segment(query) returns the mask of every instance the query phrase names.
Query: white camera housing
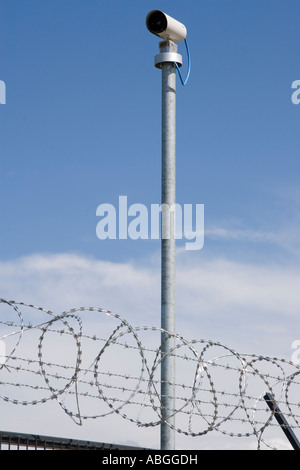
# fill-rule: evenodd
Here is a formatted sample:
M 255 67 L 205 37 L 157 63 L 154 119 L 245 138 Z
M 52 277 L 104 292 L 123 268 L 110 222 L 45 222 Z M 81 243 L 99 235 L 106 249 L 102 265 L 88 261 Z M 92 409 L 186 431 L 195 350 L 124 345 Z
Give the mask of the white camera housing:
M 146 20 L 146 25 L 149 31 L 153 34 L 165 40 L 169 40 L 175 43 L 181 42 L 186 38 L 187 34 L 187 29 L 183 24 L 159 10 L 153 10 L 148 13 Z

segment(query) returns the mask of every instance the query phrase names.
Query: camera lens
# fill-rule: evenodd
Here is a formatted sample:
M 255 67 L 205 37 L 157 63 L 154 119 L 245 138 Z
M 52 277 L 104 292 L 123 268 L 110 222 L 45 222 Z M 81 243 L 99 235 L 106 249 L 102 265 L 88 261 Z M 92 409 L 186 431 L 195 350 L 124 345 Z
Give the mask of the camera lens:
M 150 16 L 148 19 L 148 25 L 147 23 L 148 28 L 152 33 L 157 34 L 162 33 L 167 27 L 167 19 L 165 15 L 162 12 L 158 11 L 154 11 Z

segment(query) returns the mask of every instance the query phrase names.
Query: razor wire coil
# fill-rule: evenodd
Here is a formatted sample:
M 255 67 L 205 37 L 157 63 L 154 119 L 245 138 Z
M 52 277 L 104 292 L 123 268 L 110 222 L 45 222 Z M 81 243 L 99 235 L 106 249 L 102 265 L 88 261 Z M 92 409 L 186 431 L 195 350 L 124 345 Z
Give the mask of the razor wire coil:
M 181 336 L 152 326 L 134 327 L 117 314 L 105 309 L 93 307 L 73 308 L 58 315 L 47 309 L 24 303 L 0 299 L 0 306 L 5 312 L 0 311 L 0 340 L 8 344 L 5 356 L 0 359 L 0 399 L 6 403 L 22 406 L 43 405 L 54 400 L 77 425 L 82 425 L 86 420 L 103 418 L 115 414 L 141 427 L 157 427 L 162 421 L 160 387 L 160 364 L 165 356 L 158 341 L 162 332 L 175 337 L 176 341 L 174 348 L 170 352 L 182 365 L 183 375 L 189 372 L 189 379 L 176 380 L 176 408 L 171 416 L 176 415 L 176 433 L 196 438 L 214 431 L 226 436 L 238 438 L 255 438 L 259 449 L 263 444 L 269 448 L 275 448 L 265 440 L 266 431 L 277 427 L 273 413 L 267 407 L 263 397 L 269 391 L 283 408 L 293 430 L 300 427 L 300 404 L 297 400 L 300 381 L 300 366 L 288 360 L 250 354 L 242 354 L 219 342 L 208 340 L 187 340 Z M 101 327 L 103 318 L 113 321 L 106 336 L 88 330 L 90 319 L 82 316 L 95 313 Z M 53 344 L 57 346 L 53 352 L 54 358 L 48 356 Z M 62 340 L 64 345 L 60 356 L 58 343 Z M 43 320 L 39 318 L 39 314 L 46 315 Z M 131 360 L 125 360 L 128 353 Z

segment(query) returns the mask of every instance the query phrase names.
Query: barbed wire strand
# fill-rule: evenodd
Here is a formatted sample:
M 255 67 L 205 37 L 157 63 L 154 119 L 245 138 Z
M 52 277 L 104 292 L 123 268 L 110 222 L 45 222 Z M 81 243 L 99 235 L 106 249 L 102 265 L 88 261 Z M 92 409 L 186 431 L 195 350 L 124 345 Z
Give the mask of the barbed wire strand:
M 55 400 L 63 411 L 78 425 L 82 426 L 85 420 L 97 419 L 116 414 L 140 427 L 156 427 L 162 423 L 162 408 L 160 392 L 160 365 L 166 354 L 162 352 L 162 345 L 143 344 L 141 336 L 152 334 L 160 338 L 162 332 L 175 338 L 175 347 L 167 353 L 189 366 L 189 381 L 176 382 L 176 407 L 171 414 L 176 417 L 176 426 L 166 421 L 177 433 L 192 437 L 200 437 L 214 431 L 233 438 L 255 438 L 258 450 L 264 445 L 268 448 L 275 448 L 265 437 L 267 429 L 279 428 L 274 419 L 274 411 L 269 410 L 263 398 L 266 392 L 272 393 L 278 404 L 284 407 L 285 416 L 291 421 L 291 428 L 300 430 L 300 404 L 297 400 L 300 375 L 300 367 L 288 360 L 241 353 L 219 342 L 208 340 L 187 340 L 181 336 L 153 326 L 134 327 L 117 314 L 103 308 L 89 307 L 73 308 L 58 315 L 49 310 L 26 303 L 0 299 L 0 307 L 6 307 L 5 314 L 0 311 L 0 338 L 10 350 L 0 360 L 0 399 L 7 403 L 25 406 L 45 404 Z M 92 313 L 113 320 L 106 338 L 88 333 L 89 317 L 84 322 L 81 316 Z M 75 351 L 70 355 L 69 344 L 64 343 L 64 349 L 60 360 L 47 360 L 46 342 L 58 343 L 58 337 L 72 340 Z M 127 372 L 116 358 L 113 348 L 121 350 L 117 358 L 124 357 L 129 353 L 135 355 L 128 361 L 124 360 L 128 368 L 133 367 L 133 371 Z M 31 322 L 35 311 L 38 315 L 37 322 Z M 35 341 L 25 341 L 31 335 L 36 335 Z M 39 312 L 49 318 L 39 319 Z M 86 362 L 92 348 L 94 355 Z M 26 390 L 29 394 L 29 399 L 23 399 Z M 30 321 L 24 317 L 24 309 L 29 316 Z M 90 408 L 96 409 L 93 413 L 87 412 Z M 23 398 L 18 398 L 21 389 Z

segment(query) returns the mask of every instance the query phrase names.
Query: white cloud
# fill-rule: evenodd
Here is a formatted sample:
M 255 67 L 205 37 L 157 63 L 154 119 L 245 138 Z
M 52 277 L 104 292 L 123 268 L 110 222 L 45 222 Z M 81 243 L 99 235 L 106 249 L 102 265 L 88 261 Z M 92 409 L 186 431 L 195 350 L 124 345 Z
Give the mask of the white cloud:
M 258 340 L 262 341 L 263 349 L 270 348 L 269 354 L 277 354 L 285 348 L 290 348 L 290 343 L 281 346 L 278 352 L 278 342 L 285 336 L 290 336 L 292 341 L 296 339 L 295 320 L 299 316 L 300 296 L 299 286 L 300 280 L 300 269 L 286 266 L 244 263 L 223 259 L 204 260 L 201 255 L 195 258 L 186 253 L 179 254 L 177 262 L 177 330 L 179 334 L 187 333 L 199 338 L 209 338 L 230 343 L 234 347 L 239 347 L 240 343 L 250 349 L 258 346 Z M 135 325 L 160 326 L 160 270 L 159 261 L 146 263 L 116 263 L 103 261 L 74 254 L 59 254 L 55 255 L 38 254 L 10 261 L 0 262 L 0 297 L 41 306 L 51 310 L 62 311 L 73 307 L 88 306 L 102 307 L 119 314 Z M 267 335 L 269 343 L 264 342 Z
M 196 258 L 181 252 L 177 264 L 177 332 L 188 340 L 205 338 L 221 342 L 241 352 L 290 357 L 293 351 L 291 347 L 293 341 L 298 339 L 297 321 L 300 302 L 299 284 L 300 280 L 300 268 L 247 264 L 224 259 L 203 260 L 200 256 Z M 117 313 L 134 326 L 160 326 L 160 267 L 158 262 L 151 261 L 140 266 L 136 263 L 112 263 L 74 254 L 37 254 L 10 261 L 0 262 L 0 297 L 32 304 L 50 309 L 58 313 L 73 307 L 90 306 L 101 307 Z M 81 429 L 75 428 L 64 414 L 58 413 L 58 419 L 64 423 L 60 428 L 64 435 L 95 440 L 127 442 L 128 436 L 141 445 L 158 446 L 157 430 L 141 429 L 117 416 L 89 422 Z M 20 414 L 17 407 L 13 418 L 11 409 L 2 421 L 4 427 L 13 426 L 15 431 L 26 432 L 28 410 Z M 28 432 L 39 432 L 43 434 L 57 434 L 55 417 L 51 414 L 46 427 L 36 414 L 31 420 L 33 427 Z M 195 440 L 179 436 L 180 446 L 195 448 Z M 203 440 L 197 441 L 196 448 L 201 445 L 213 446 L 214 438 L 211 434 Z M 95 334 L 100 334 L 94 321 Z M 106 430 L 94 434 L 99 427 Z
M 177 274 L 180 287 L 184 287 L 196 300 L 199 306 L 204 305 L 205 309 L 210 312 L 225 309 L 243 310 L 262 311 L 275 314 L 291 315 L 298 314 L 298 307 L 300 299 L 300 294 L 297 286 L 300 280 L 300 270 L 278 266 L 253 265 L 249 263 L 240 263 L 222 259 L 216 259 L 193 265 L 180 267 Z
M 85 306 L 93 306 L 106 308 L 120 314 L 130 314 L 131 310 L 135 310 L 142 305 L 146 314 L 153 310 L 151 304 L 154 298 L 158 299 L 158 276 L 149 269 L 138 269 L 129 263 L 112 263 L 71 254 L 45 255 L 40 254 L 22 258 L 12 261 L 0 262 L 0 284 L 2 297 L 43 306 L 47 308 L 64 310 L 72 307 Z

